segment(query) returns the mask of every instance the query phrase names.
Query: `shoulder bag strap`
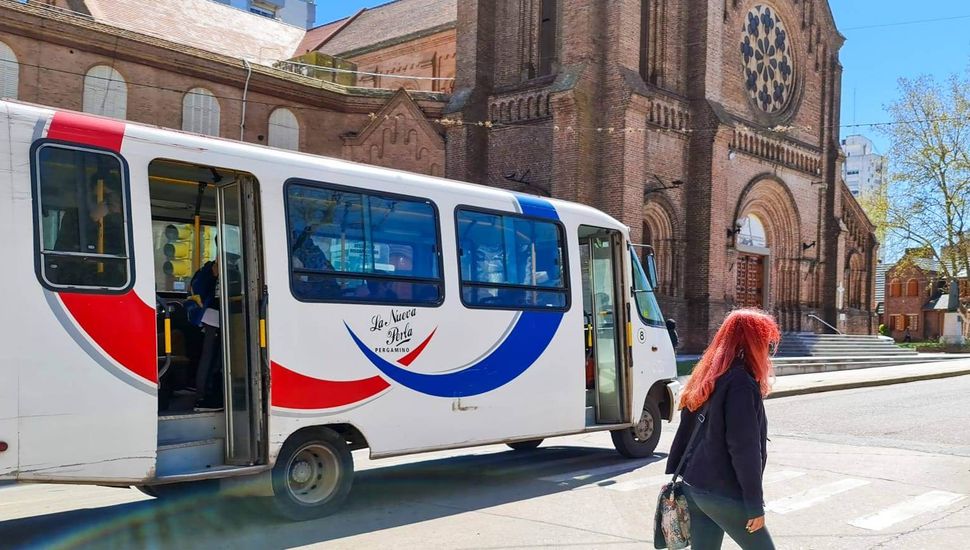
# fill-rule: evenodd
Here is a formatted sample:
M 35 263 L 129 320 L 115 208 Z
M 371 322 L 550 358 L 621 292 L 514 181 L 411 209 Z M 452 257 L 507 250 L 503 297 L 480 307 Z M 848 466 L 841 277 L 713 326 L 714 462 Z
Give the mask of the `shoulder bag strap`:
M 708 408 L 708 404 L 706 404 L 697 415 L 695 419 L 696 423 L 676 469 L 671 482 L 675 482 L 680 475 L 686 462 L 688 457 L 692 450 L 693 444 L 702 426 L 706 419 L 706 412 Z

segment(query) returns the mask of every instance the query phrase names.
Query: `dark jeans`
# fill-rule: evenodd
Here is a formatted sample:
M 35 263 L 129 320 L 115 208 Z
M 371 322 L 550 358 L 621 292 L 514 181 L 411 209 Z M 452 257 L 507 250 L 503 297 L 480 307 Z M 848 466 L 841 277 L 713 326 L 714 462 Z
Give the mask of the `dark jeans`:
M 208 406 L 221 406 L 221 384 L 218 376 L 222 361 L 221 341 L 219 337 L 220 333 L 218 328 L 205 325 L 203 329 L 203 338 L 202 351 L 196 375 L 196 385 L 197 391 L 196 396 L 197 404 Z
M 766 526 L 753 533 L 748 533 L 746 529 L 748 518 L 742 503 L 685 485 L 685 494 L 688 500 L 690 519 L 691 549 L 696 550 L 715 550 L 721 548 L 725 532 L 744 550 L 774 550 L 775 548 Z

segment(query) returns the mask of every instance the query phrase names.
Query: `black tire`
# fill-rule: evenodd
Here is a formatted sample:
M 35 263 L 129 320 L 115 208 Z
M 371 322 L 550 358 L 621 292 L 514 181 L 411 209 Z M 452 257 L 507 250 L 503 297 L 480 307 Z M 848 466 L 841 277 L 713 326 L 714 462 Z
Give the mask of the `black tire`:
M 539 447 L 539 446 L 543 441 L 543 439 L 537 439 L 533 440 L 521 441 L 509 443 L 506 444 L 512 449 L 518 451 L 524 451 L 533 450 Z
M 652 399 L 647 398 L 640 421 L 637 426 L 611 431 L 612 440 L 617 451 L 626 458 L 644 458 L 652 456 L 658 444 L 661 433 L 661 419 L 659 407 Z
M 296 521 L 303 521 L 327 516 L 338 511 L 349 493 L 354 475 L 354 467 L 351 452 L 345 440 L 333 430 L 321 428 L 297 432 L 288 439 L 281 449 L 272 472 L 272 482 L 274 494 L 274 502 L 277 512 L 286 518 Z

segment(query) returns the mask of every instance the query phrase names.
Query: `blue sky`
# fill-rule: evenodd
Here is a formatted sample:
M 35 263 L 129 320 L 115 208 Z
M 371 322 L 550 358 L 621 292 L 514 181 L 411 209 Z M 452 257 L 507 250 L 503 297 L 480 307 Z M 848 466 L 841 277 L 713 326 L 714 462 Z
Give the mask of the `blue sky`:
M 849 125 L 888 121 L 888 116 L 883 107 L 893 101 L 897 92 L 897 79 L 901 77 L 913 78 L 928 73 L 942 80 L 952 73 L 964 73 L 970 64 L 970 4 L 964 0 L 925 0 L 915 3 L 910 0 L 829 0 L 838 26 L 847 40 L 841 52 L 841 59 L 844 69 L 842 88 L 842 135 L 860 133 L 873 139 L 882 153 L 887 149 L 886 139 L 870 128 Z M 324 23 L 349 15 L 362 8 L 384 4 L 387 0 L 317 0 L 317 23 Z

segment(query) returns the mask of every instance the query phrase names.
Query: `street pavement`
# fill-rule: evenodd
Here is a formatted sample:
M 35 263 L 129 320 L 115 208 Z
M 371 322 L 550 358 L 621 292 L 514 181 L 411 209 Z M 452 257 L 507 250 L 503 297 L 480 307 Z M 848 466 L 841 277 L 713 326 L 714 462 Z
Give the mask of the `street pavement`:
M 613 451 L 608 434 L 598 433 L 552 439 L 533 452 L 517 452 L 494 446 L 373 461 L 355 452 L 358 474 L 346 510 L 330 518 L 293 524 L 272 517 L 259 499 L 214 499 L 198 495 L 166 501 L 151 500 L 132 490 L 60 485 L 24 485 L 0 489 L 0 547 L 119 548 L 422 548 L 652 548 L 652 517 L 658 488 L 664 481 L 664 459 L 677 423 L 665 424 L 657 457 L 625 461 Z M 765 476 L 767 523 L 779 548 L 842 549 L 904 548 L 908 549 L 967 548 L 970 537 L 970 399 L 970 375 L 950 378 L 767 400 L 769 423 L 769 464 Z

